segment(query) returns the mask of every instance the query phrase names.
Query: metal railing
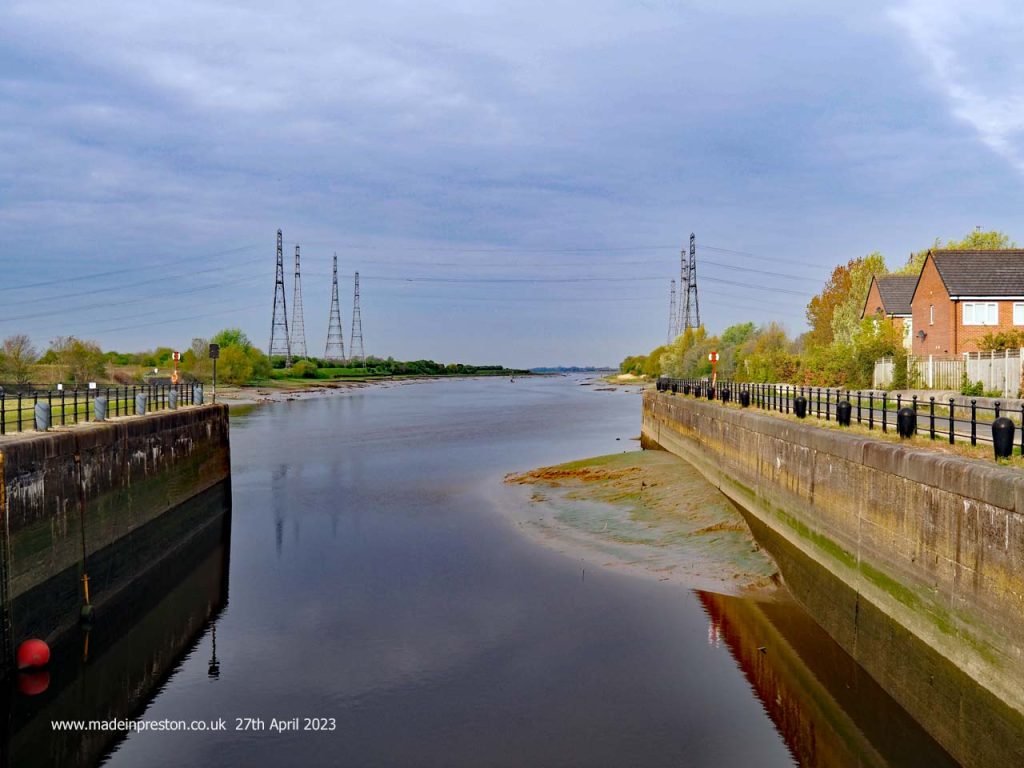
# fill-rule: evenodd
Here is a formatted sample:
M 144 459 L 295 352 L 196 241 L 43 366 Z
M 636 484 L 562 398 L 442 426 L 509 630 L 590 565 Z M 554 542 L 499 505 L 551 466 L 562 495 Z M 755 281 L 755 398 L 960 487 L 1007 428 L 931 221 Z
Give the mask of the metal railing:
M 897 415 L 902 408 L 910 408 L 914 414 L 914 432 L 954 444 L 958 441 L 968 442 L 972 445 L 993 443 L 993 423 L 1000 418 L 1010 419 L 1017 433 L 1017 449 L 1024 456 L 1024 405 L 1014 409 L 1004 407 L 998 399 L 990 407 L 973 399 L 967 405 L 953 397 L 945 401 L 914 396 L 905 399 L 899 394 L 892 398 L 887 392 L 849 390 L 836 388 L 738 382 L 723 380 L 712 385 L 708 379 L 677 379 L 661 377 L 656 382 L 657 390 L 788 414 L 802 410 L 805 416 L 827 421 L 839 421 L 840 403 L 849 403 L 849 420 L 873 430 L 878 428 L 883 432 L 897 432 Z M 801 408 L 797 409 L 797 400 L 802 398 Z
M 144 412 L 167 410 L 173 406 L 187 406 L 202 402 L 202 385 L 189 383 L 96 388 L 92 389 L 24 390 L 16 392 L 7 392 L 0 388 L 0 435 L 36 430 L 36 404 L 44 403 L 49 406 L 51 428 L 93 421 L 96 417 L 96 398 L 106 398 L 106 418 L 137 415 L 140 394 L 143 398 Z

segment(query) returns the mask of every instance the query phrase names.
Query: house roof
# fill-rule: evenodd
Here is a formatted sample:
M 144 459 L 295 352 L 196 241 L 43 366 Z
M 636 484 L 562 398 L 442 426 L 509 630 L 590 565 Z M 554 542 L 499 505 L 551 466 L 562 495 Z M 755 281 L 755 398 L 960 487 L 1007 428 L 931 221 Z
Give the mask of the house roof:
M 937 249 L 929 252 L 950 296 L 958 298 L 971 297 L 1015 297 L 1024 296 L 1024 249 L 976 250 L 953 250 Z
M 883 306 L 886 314 L 895 315 L 912 315 L 911 302 L 918 279 L 918 275 L 892 275 L 875 278 Z

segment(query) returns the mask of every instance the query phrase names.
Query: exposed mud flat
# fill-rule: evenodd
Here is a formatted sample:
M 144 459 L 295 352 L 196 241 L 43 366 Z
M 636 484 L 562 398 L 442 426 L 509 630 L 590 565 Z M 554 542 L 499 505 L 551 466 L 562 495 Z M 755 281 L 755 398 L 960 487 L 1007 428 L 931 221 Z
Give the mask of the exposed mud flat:
M 506 483 L 529 490 L 529 502 L 511 506 L 518 528 L 549 546 L 609 569 L 629 571 L 693 588 L 744 596 L 774 596 L 781 585 L 775 562 L 759 548 L 738 510 L 691 466 L 669 453 L 658 451 L 638 451 L 595 458 L 506 476 Z

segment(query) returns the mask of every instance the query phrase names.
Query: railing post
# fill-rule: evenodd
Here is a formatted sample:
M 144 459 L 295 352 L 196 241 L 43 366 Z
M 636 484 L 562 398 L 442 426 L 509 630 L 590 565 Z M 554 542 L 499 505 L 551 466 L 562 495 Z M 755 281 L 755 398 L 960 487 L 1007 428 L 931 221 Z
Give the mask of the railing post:
M 76 387 L 73 393 L 73 405 L 74 409 L 73 414 L 73 423 L 78 424 L 78 396 L 77 383 Z
M 935 440 L 935 399 L 933 395 L 929 399 L 929 436 L 931 440 Z
M 973 399 L 971 401 L 971 434 L 970 438 L 972 447 L 977 445 L 977 412 L 976 407 L 977 401 Z
M 955 402 L 955 398 L 949 398 L 949 444 L 952 445 L 955 443 L 955 420 L 954 416 Z
M 1024 457 L 1024 405 L 1022 405 L 1021 412 L 1021 453 Z
M 826 421 L 830 421 L 830 412 L 831 408 L 830 395 L 830 388 L 826 387 L 825 394 L 826 394 L 825 409 L 825 417 Z
M 17 395 L 17 431 L 20 432 L 22 431 L 22 393 L 19 391 Z
M 869 398 L 869 430 L 873 430 L 874 426 L 874 391 L 870 390 L 868 398 Z
M 0 435 L 6 435 L 6 398 L 4 390 L 0 387 Z M 1022 435 L 1024 435 L 1024 430 L 1022 430 Z
M 862 420 L 861 405 L 861 393 L 858 389 L 857 394 L 857 423 L 860 424 Z
M 994 404 L 994 418 L 997 419 L 1000 417 L 1000 401 L 996 400 Z
M 883 391 L 882 400 L 882 429 L 883 433 L 887 433 L 887 419 L 888 393 Z

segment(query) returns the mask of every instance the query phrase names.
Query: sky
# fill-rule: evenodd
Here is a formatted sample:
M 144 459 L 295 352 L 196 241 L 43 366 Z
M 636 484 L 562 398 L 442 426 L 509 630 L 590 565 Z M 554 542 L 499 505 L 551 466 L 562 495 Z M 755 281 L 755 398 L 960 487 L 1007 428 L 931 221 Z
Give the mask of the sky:
M 41 349 L 55 336 L 74 335 L 120 350 L 177 347 L 234 325 L 265 349 L 270 336 L 277 228 L 283 230 L 287 298 L 291 315 L 295 245 L 301 245 L 304 322 L 310 354 L 322 354 L 327 334 L 332 255 L 337 252 L 345 342 L 350 343 L 353 271 L 359 271 L 365 351 L 383 357 L 529 366 L 616 363 L 666 341 L 670 280 L 679 274 L 679 250 L 696 234 L 701 320 L 714 333 L 735 322 L 782 322 L 793 335 L 805 330 L 804 307 L 836 264 L 878 250 L 897 268 L 912 251 L 983 226 L 1024 242 L 1024 58 L 1024 21 L 1010 3 L 937 0 L 857 3 L 561 0 L 406 2 L 59 2 L 8 0 L 0 9 L 0 337 L 27 332 Z

